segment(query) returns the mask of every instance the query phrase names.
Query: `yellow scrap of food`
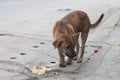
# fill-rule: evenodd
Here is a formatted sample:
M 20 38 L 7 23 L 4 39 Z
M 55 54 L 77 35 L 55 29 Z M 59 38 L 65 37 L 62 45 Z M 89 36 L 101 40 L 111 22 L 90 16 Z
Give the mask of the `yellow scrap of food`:
M 36 74 L 41 75 L 39 74 L 44 74 L 51 69 L 43 66 L 34 66 L 31 70 L 33 74 Z

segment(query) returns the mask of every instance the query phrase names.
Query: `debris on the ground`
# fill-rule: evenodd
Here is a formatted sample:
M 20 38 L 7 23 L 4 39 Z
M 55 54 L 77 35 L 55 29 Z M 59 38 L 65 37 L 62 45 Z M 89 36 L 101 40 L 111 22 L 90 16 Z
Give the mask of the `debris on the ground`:
M 98 48 L 97 50 L 96 48 L 93 53 L 89 56 L 87 61 L 91 59 L 92 56 L 95 56 L 93 55 L 99 52 Z
M 94 49 L 94 53 L 98 53 L 98 52 L 97 48 L 95 51 Z
M 36 74 L 41 75 L 46 74 L 49 70 L 50 72 L 50 68 L 48 68 L 44 66 L 34 66 L 31 70 L 33 74 Z

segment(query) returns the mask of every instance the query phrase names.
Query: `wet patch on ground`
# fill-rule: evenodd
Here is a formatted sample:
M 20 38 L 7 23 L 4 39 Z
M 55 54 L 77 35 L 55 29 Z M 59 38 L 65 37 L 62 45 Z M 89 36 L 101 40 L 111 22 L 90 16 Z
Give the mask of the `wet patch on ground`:
M 7 76 L 5 77 L 8 78 L 10 80 L 38 80 L 36 76 L 31 74 L 31 73 L 30 69 L 19 63 L 12 61 L 10 61 L 0 60 L 0 72 L 3 73 L 3 74 L 6 73 L 6 75 L 4 75 L 3 76 Z M 2 74 L 1 75 L 1 79 L 4 80 L 6 79 L 2 79 L 2 78 Z

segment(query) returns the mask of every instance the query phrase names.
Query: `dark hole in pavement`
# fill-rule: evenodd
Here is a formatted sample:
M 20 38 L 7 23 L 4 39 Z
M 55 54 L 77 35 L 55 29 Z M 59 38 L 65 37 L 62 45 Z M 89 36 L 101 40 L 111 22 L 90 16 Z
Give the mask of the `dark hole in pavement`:
M 10 57 L 10 59 L 18 59 L 15 57 Z
M 50 62 L 50 63 L 55 64 L 57 62 L 52 62 L 54 61 Z
M 40 44 L 46 44 L 44 42 L 40 42 Z
M 39 48 L 39 46 L 33 46 L 33 48 Z
M 66 9 L 58 9 L 58 11 L 70 11 L 72 9 L 68 8 Z
M 46 67 L 52 67 L 56 65 L 57 65 L 58 62 L 54 61 L 49 62 L 47 65 L 46 63 Z
M 13 36 L 15 35 L 9 34 L 0 34 L 0 36 Z
M 26 53 L 20 53 L 20 55 L 26 55 Z

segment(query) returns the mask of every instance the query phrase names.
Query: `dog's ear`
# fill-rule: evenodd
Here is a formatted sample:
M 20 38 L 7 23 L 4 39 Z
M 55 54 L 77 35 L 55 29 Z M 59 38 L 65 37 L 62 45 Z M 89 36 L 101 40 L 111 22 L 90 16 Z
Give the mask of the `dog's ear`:
M 62 41 L 57 41 L 57 40 L 53 42 L 54 49 L 55 48 L 57 48 L 61 45 Z

